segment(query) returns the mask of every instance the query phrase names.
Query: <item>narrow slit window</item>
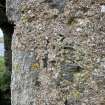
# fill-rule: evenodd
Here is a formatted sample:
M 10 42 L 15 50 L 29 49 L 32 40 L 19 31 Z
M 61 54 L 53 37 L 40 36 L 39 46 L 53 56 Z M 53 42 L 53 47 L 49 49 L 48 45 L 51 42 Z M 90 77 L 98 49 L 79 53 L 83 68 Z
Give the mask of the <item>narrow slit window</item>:
M 1 29 L 0 30 L 0 57 L 3 57 L 4 55 L 4 44 L 3 33 Z

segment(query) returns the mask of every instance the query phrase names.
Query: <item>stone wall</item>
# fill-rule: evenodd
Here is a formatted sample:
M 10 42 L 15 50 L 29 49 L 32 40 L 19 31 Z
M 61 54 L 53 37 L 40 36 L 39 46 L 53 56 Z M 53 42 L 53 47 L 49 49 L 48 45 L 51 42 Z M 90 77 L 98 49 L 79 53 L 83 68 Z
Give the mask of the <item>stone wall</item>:
M 12 105 L 104 105 L 105 103 L 105 59 L 105 4 L 104 6 L 105 0 L 7 0 L 7 14 L 9 18 L 15 21 L 16 25 L 15 33 L 14 33 L 12 41 L 13 63 L 11 90 L 12 96 Z

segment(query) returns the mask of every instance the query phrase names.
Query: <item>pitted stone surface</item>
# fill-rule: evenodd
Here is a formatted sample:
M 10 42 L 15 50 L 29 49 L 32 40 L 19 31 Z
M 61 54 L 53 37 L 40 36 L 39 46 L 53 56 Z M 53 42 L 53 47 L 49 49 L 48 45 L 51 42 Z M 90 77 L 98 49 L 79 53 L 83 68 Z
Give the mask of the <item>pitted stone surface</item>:
M 7 15 L 11 18 L 17 23 L 12 43 L 13 59 L 12 81 L 11 85 L 12 101 L 12 105 L 104 105 L 105 103 L 105 78 L 104 74 L 105 66 L 105 22 L 105 15 L 103 6 L 105 2 L 105 0 L 45 0 L 7 0 Z M 51 7 L 52 3 L 54 5 L 52 9 Z M 13 7 L 11 6 L 13 1 Z M 60 10 L 64 10 L 61 13 Z M 18 6 L 15 5 L 18 4 Z

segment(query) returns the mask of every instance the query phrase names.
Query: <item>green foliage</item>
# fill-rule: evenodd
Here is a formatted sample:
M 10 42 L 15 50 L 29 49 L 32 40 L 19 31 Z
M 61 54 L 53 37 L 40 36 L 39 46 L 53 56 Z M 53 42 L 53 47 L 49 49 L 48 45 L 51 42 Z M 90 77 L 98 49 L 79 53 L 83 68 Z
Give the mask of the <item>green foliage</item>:
M 1 91 L 5 91 L 9 88 L 10 82 L 10 73 L 9 72 L 5 70 L 4 58 L 2 57 L 0 57 L 0 89 Z
M 0 58 L 0 73 L 4 71 L 5 69 L 4 63 L 4 59 L 1 55 Z

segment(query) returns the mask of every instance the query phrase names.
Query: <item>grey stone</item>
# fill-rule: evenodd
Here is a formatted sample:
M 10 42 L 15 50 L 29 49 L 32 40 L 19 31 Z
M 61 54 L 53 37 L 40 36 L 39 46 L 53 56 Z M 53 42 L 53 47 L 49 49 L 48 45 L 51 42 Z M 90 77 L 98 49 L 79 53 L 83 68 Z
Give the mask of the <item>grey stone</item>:
M 103 0 L 46 0 L 42 3 L 43 0 L 7 0 L 7 13 L 8 17 L 13 19 L 16 23 L 16 27 L 15 32 L 13 36 L 12 48 L 13 58 L 12 79 L 11 84 L 11 97 L 12 105 L 62 105 L 66 104 L 71 105 L 98 105 L 105 104 L 105 86 L 104 81 L 105 81 L 104 77 L 105 73 L 104 65 L 105 59 L 105 35 L 104 28 L 105 24 L 104 19 L 105 21 L 105 16 L 100 7 L 100 5 Z M 72 18 L 76 21 L 72 21 L 69 25 L 68 22 Z M 46 37 L 49 41 L 49 43 L 46 42 Z M 57 15 L 56 19 L 53 15 Z M 59 11 L 64 11 L 60 14 Z M 68 44 L 73 43 L 73 46 Z M 45 56 L 47 51 L 47 57 Z M 19 64 L 19 67 L 15 66 Z M 34 18 L 30 17 L 33 16 Z M 91 2 L 94 1 L 94 3 Z
M 48 2 L 50 7 L 53 8 L 57 8 L 60 12 L 64 12 L 63 11 L 65 4 L 65 0 L 46 0 L 46 2 Z
M 67 64 L 62 64 L 61 66 L 61 70 L 64 72 L 69 72 L 67 73 L 74 72 L 79 72 L 83 69 L 77 64 L 73 64 L 65 63 Z

